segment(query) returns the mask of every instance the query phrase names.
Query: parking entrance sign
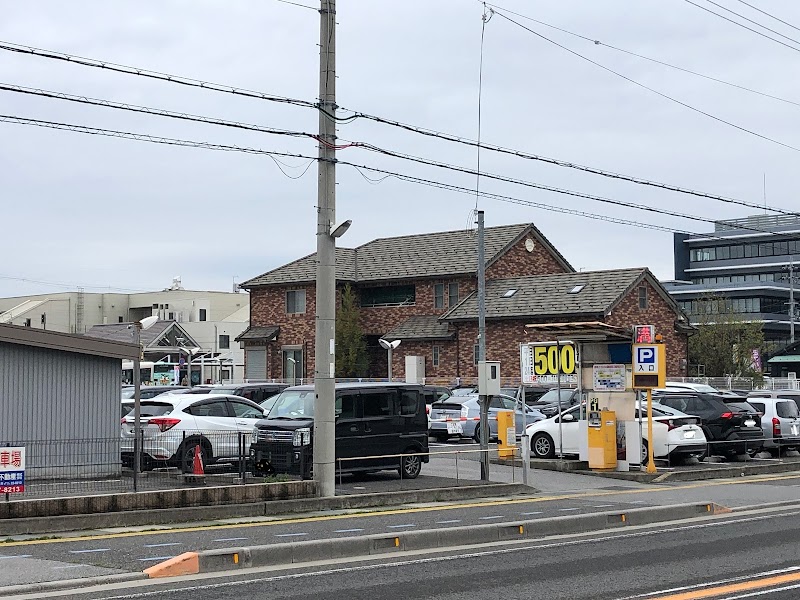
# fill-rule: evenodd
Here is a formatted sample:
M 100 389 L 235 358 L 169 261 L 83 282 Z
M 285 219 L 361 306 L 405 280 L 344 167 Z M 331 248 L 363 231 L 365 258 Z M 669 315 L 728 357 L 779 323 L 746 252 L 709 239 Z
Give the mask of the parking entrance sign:
M 633 389 L 648 389 L 664 387 L 665 383 L 665 365 L 664 346 L 661 344 L 635 344 L 633 347 Z

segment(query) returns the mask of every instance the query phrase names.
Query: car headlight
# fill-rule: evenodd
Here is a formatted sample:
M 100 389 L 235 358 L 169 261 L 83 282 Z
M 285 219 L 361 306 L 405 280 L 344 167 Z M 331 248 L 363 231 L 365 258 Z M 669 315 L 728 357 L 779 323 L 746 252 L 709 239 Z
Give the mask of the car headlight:
M 293 436 L 293 446 L 298 447 L 310 445 L 311 441 L 311 429 L 307 427 L 303 428 L 300 428 L 294 431 Z
M 467 418 L 469 413 L 469 408 L 466 406 L 464 406 L 462 405 L 460 416 L 463 418 Z
M 258 427 L 254 427 L 252 433 L 253 439 L 256 440 L 257 440 L 259 433 L 259 429 Z

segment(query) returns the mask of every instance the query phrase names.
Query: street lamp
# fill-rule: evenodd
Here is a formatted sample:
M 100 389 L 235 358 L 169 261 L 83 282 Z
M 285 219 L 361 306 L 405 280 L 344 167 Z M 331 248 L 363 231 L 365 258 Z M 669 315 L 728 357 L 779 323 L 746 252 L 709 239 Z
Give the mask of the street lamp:
M 134 491 L 138 491 L 138 474 L 141 468 L 141 450 L 140 446 L 141 432 L 141 379 L 140 362 L 143 351 L 140 334 L 142 330 L 150 329 L 158 320 L 158 316 L 153 315 L 132 323 L 133 330 L 134 342 L 137 348 L 137 352 L 134 362 L 134 433 L 135 437 L 134 442 L 134 471 L 133 475 Z
M 390 342 L 380 337 L 379 341 L 380 345 L 387 350 L 388 354 L 388 378 L 391 383 L 392 379 L 392 360 L 393 350 L 397 348 L 400 344 L 402 340 L 395 340 Z

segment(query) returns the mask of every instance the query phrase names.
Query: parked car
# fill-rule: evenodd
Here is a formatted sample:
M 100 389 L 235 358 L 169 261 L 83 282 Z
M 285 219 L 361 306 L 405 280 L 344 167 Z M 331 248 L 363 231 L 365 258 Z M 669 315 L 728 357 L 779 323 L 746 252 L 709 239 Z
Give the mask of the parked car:
M 794 399 L 800 400 L 800 394 L 788 398 L 784 397 L 784 392 L 780 391 L 759 390 L 748 393 L 747 400 L 761 415 L 761 425 L 765 440 L 764 449 L 773 453 L 778 453 L 782 449 L 797 449 L 800 445 L 800 410 Z
M 140 388 L 140 399 L 149 399 L 167 392 L 172 392 L 190 389 L 186 386 L 168 385 L 142 385 Z M 135 390 L 134 386 L 126 386 L 121 389 L 121 400 L 134 399 Z
M 479 398 L 477 394 L 459 396 L 455 395 L 442 402 L 438 402 L 432 405 L 431 412 L 430 435 L 442 442 L 453 436 L 464 438 L 472 438 L 480 442 L 480 407 Z M 515 411 L 515 424 L 517 435 L 521 436 L 523 429 L 523 418 L 522 405 L 513 397 L 502 395 L 496 395 L 491 398 L 489 408 L 489 417 L 490 439 L 496 439 L 498 434 L 497 425 L 497 411 L 502 409 Z M 529 423 L 543 419 L 544 415 L 540 411 L 525 405 L 524 420 Z
M 580 394 L 578 390 L 573 388 L 552 388 L 535 402 L 531 406 L 542 412 L 547 417 L 551 417 L 567 409 L 580 403 Z
M 550 387 L 539 385 L 523 385 L 516 387 L 505 387 L 501 388 L 501 394 L 507 395 L 517 398 L 523 397 L 526 404 L 531 405 L 540 400 L 542 396 L 552 389 Z
M 423 387 L 419 385 L 396 383 L 340 383 L 335 386 L 335 442 L 338 472 L 370 472 L 396 468 L 403 479 L 414 479 L 420 474 L 422 463 L 429 462 L 427 423 Z M 308 479 L 312 476 L 313 458 L 314 386 L 306 385 L 287 388 L 277 398 L 268 418 L 258 421 L 255 427 L 250 452 L 253 475 L 258 476 L 279 473 L 298 475 Z
M 714 394 L 720 392 L 715 388 L 707 384 L 684 382 L 674 382 L 666 381 L 666 388 L 658 388 L 654 390 L 655 393 L 688 391 L 690 392 L 709 393 Z
M 682 412 L 699 416 L 702 420 L 703 431 L 710 445 L 710 454 L 721 455 L 730 458 L 740 455 L 757 453 L 763 446 L 763 432 L 760 425 L 760 415 L 753 406 L 748 403 L 746 398 L 725 396 L 713 394 L 686 392 L 676 392 L 674 393 L 660 393 L 653 396 L 656 403 L 676 409 Z
M 431 407 L 435 402 L 444 401 L 452 395 L 451 391 L 449 388 L 441 386 L 427 386 L 423 386 L 423 395 L 425 400 L 428 425 L 429 430 L 430 428 L 430 415 Z
M 205 465 L 220 462 L 235 462 L 241 458 L 240 445 L 243 439 L 245 456 L 249 447 L 254 426 L 264 415 L 264 410 L 257 404 L 242 397 L 216 394 L 166 394 L 141 402 L 140 420 L 143 433 L 142 464 L 145 468 L 161 463 L 171 466 L 179 466 L 186 470 L 191 470 L 196 446 L 200 445 Z M 134 455 L 134 416 L 132 410 L 121 419 L 121 447 L 123 464 L 132 465 Z M 124 403 L 132 406 L 132 401 Z
M 689 457 L 703 458 L 706 450 L 706 439 L 698 417 L 686 414 L 672 409 L 663 410 L 653 407 L 653 450 L 655 458 L 668 459 L 672 462 L 680 463 Z M 531 439 L 531 454 L 538 458 L 552 458 L 558 455 L 562 448 L 565 455 L 578 455 L 580 447 L 580 406 L 575 406 L 557 415 L 538 422 L 528 427 L 527 432 Z M 641 464 L 647 464 L 649 439 L 646 426 L 642 429 Z M 639 418 L 638 406 L 635 418 Z

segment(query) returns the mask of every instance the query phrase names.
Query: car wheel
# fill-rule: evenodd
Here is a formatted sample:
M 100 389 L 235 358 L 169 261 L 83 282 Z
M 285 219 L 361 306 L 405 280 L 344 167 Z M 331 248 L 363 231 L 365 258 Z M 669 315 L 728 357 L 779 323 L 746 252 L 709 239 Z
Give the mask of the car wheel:
M 448 435 L 438 434 L 433 436 L 435 440 L 439 443 L 446 443 L 449 437 Z
M 538 458 L 546 459 L 547 458 L 553 458 L 555 455 L 555 451 L 553 439 L 548 434 L 542 433 L 538 433 L 532 438 L 531 449 L 533 454 Z
M 649 450 L 647 441 L 643 439 L 641 442 L 641 446 L 640 453 L 641 451 L 640 462 L 641 465 L 646 466 L 649 464 Z
M 480 425 L 476 425 L 473 435 L 473 438 L 476 443 L 480 444 L 481 442 L 481 432 Z
M 401 457 L 400 462 L 400 466 L 398 470 L 401 477 L 401 479 L 414 479 L 418 477 L 421 471 L 421 465 L 422 463 L 421 456 L 414 454 L 406 454 Z M 405 451 L 408 452 L 414 452 L 413 448 Z
M 201 447 L 201 453 L 203 468 L 205 469 L 212 462 L 212 454 L 210 445 L 206 440 L 194 439 L 189 439 L 184 442 L 179 450 L 180 464 L 182 472 L 186 474 L 193 474 L 194 466 L 195 450 L 198 445 Z

